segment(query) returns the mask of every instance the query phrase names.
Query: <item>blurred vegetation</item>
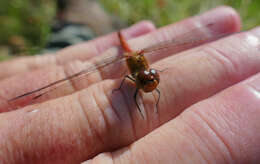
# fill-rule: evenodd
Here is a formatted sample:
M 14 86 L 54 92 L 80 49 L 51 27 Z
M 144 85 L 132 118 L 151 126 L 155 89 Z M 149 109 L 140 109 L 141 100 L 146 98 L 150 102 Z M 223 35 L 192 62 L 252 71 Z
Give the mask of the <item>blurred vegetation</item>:
M 221 5 L 226 5 L 231 6 L 237 10 L 240 14 L 243 21 L 244 29 L 248 29 L 260 24 L 260 0 L 191 0 L 144 0 L 100 0 L 108 11 L 120 17 L 124 21 L 128 24 L 132 24 L 140 20 L 148 19 L 153 21 L 156 25 L 160 26 L 164 25 L 181 20 L 187 17 L 201 13 Z
M 229 5 L 236 9 L 241 14 L 244 29 L 248 29 L 260 24 L 260 0 L 184 0 L 180 1 L 174 0 L 100 0 L 101 3 L 107 11 L 120 18 L 124 22 L 129 25 L 141 20 L 152 20 L 157 26 L 161 26 L 167 24 L 180 20 L 186 17 L 200 13 L 220 5 Z M 45 46 L 50 30 L 51 21 L 52 21 L 55 15 L 55 1 L 47 0 L 11 0 L 7 1 L 3 0 L 0 3 L 0 60 L 9 57 L 5 54 L 33 54 L 37 53 Z
M 0 3 L 0 54 L 2 59 L 6 54 L 4 53 L 17 54 L 22 53 L 29 54 L 33 54 L 38 52 L 45 45 L 48 35 L 50 31 L 50 23 L 54 15 L 55 10 L 54 6 L 53 1 L 43 0 L 11 0 L 7 1 L 5 0 L 1 0 Z

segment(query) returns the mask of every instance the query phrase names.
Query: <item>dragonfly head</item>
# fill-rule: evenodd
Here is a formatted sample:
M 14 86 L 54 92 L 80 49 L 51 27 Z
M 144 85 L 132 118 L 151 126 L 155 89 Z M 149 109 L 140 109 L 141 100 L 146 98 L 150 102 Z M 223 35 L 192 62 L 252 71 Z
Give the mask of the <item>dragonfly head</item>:
M 159 84 L 160 78 L 158 72 L 154 69 L 147 69 L 149 70 L 144 70 L 139 72 L 137 76 L 137 81 L 138 87 L 139 87 L 145 92 L 150 92 L 154 90 L 154 88 L 155 90 L 158 84 Z

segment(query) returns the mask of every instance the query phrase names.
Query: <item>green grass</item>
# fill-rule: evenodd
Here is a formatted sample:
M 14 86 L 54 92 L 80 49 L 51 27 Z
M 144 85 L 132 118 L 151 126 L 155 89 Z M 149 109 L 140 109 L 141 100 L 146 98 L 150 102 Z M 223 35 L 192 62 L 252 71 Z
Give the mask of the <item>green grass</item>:
M 212 8 L 222 5 L 227 5 L 231 6 L 237 10 L 240 14 L 243 21 L 244 29 L 248 29 L 260 24 L 260 0 L 191 0 L 184 0 L 180 1 L 176 0 L 108 0 L 100 0 L 108 11 L 117 15 L 124 21 L 129 25 L 141 20 L 145 19 L 152 20 L 156 25 L 160 26 L 175 22 L 190 16 L 204 12 Z
M 47 0 L 12 0 L 8 1 L 2 0 L 4 1 L 0 1 L 0 43 L 1 47 L 9 48 L 10 53 L 22 53 L 20 52 L 32 54 L 37 52 L 45 45 L 50 29 L 50 23 L 52 18 L 54 14 L 54 8 L 52 2 Z
M 260 0 L 184 0 L 180 1 L 174 0 L 100 0 L 101 3 L 107 11 L 119 17 L 124 22 L 129 25 L 141 20 L 151 20 L 158 26 L 162 26 L 183 19 L 192 15 L 198 14 L 220 5 L 229 5 L 236 9 L 241 15 L 243 23 L 243 29 L 248 29 L 256 26 L 260 24 Z M 53 1 L 47 0 L 11 0 L 7 1 L 3 0 L 0 3 L 0 59 L 4 59 L 8 58 L 6 54 L 34 54 L 39 52 L 45 45 L 50 31 L 50 25 L 55 13 L 55 6 Z

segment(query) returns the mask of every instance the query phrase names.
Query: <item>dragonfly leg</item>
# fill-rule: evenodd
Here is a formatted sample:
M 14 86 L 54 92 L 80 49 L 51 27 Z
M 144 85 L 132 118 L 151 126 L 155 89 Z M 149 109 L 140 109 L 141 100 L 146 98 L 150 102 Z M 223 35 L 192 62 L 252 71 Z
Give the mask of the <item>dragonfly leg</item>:
M 158 113 L 158 107 L 160 98 L 160 94 L 161 94 L 159 89 L 157 87 L 156 90 L 158 94 L 158 98 L 156 104 L 156 113 Z
M 121 82 L 120 86 L 119 87 L 119 88 L 113 90 L 112 93 L 121 89 L 126 79 L 130 79 L 131 81 L 135 82 L 135 79 L 128 75 L 126 75 Z
M 134 97 L 135 103 L 143 119 L 144 119 L 144 116 L 137 101 L 137 97 L 139 89 L 137 88 L 135 92 Z

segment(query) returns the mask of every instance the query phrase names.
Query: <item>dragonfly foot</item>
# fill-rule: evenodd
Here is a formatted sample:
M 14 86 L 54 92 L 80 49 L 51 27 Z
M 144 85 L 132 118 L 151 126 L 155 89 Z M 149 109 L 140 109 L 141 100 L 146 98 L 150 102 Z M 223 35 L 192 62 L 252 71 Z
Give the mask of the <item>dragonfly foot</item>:
M 156 90 L 158 94 L 158 98 L 156 104 L 156 114 L 158 114 L 158 109 L 160 97 L 160 93 L 161 94 L 159 89 L 157 87 Z

